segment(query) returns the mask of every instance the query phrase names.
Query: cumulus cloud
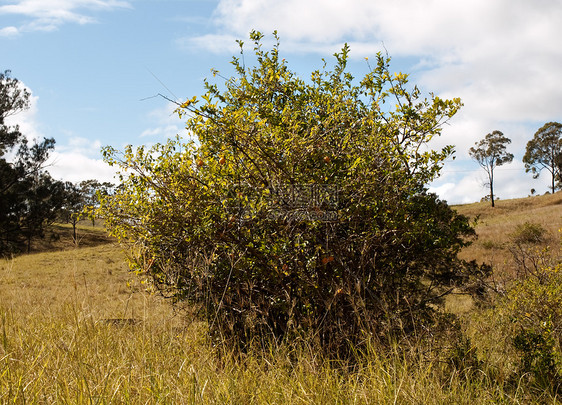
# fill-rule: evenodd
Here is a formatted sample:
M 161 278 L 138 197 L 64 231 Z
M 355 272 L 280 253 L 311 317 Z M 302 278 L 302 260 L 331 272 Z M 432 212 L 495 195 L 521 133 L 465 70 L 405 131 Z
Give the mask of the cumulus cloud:
M 89 179 L 96 179 L 103 181 L 115 182 L 114 177 L 115 170 L 101 160 L 100 150 L 102 146 L 100 140 L 92 140 L 79 137 L 72 137 L 64 144 L 59 144 L 60 139 L 56 139 L 57 143 L 46 164 L 46 168 L 53 178 L 66 181 L 77 182 Z M 30 143 L 41 141 L 45 136 L 38 119 L 39 103 L 39 97 L 34 95 L 30 89 L 28 89 L 31 95 L 29 101 L 29 109 L 7 117 L 6 124 L 11 125 L 18 125 L 21 132 Z M 25 86 L 21 81 L 20 85 Z
M 18 35 L 19 33 L 19 29 L 13 26 L 8 26 L 6 27 L 0 28 L 0 37 L 13 37 Z
M 167 138 L 174 137 L 179 132 L 179 128 L 177 125 L 169 124 L 170 125 L 161 126 L 147 129 L 141 133 L 140 137 L 144 138 L 145 137 L 150 137 Z
M 60 26 L 67 23 L 87 24 L 97 21 L 90 13 L 99 10 L 106 11 L 118 8 L 131 8 L 130 1 L 109 0 L 8 0 L 9 4 L 0 6 L 0 15 L 8 15 L 22 17 L 22 24 L 18 27 L 13 26 L 0 28 L 0 35 L 5 36 L 12 35 L 23 32 L 38 31 L 51 31 L 56 30 Z
M 474 202 L 489 194 L 489 180 L 484 170 L 478 166 L 470 166 L 460 160 L 451 164 L 446 165 L 442 172 L 442 176 L 430 185 L 429 190 L 437 194 L 442 198 L 453 204 L 461 204 Z M 524 164 L 519 160 L 514 160 L 512 163 L 497 167 L 494 171 L 494 195 L 503 199 L 525 197 L 531 193 L 531 189 L 535 189 L 539 193 L 543 193 L 548 190 L 550 179 L 545 171 L 538 179 L 533 179 L 532 175 L 525 172 Z
M 239 38 L 235 35 L 215 34 L 208 34 L 199 36 L 179 38 L 176 41 L 179 47 L 190 50 L 195 49 L 203 49 L 215 53 L 235 53 L 239 48 L 235 41 Z
M 115 170 L 103 161 L 100 154 L 101 144 L 100 140 L 93 140 L 77 137 L 72 137 L 64 144 L 57 143 L 46 164 L 46 168 L 53 178 L 75 183 L 83 180 L 94 179 L 101 181 L 115 182 L 114 176 Z
M 562 77 L 559 73 L 562 57 L 557 40 L 562 37 L 562 9 L 560 1 L 539 0 L 534 2 L 523 0 L 475 0 L 471 1 L 427 0 L 374 1 L 350 0 L 343 2 L 336 0 L 285 0 L 220 0 L 213 15 L 214 31 L 201 36 L 183 39 L 184 43 L 212 52 L 232 52 L 234 38 L 247 38 L 249 30 L 256 29 L 268 34 L 277 29 L 281 40 L 282 51 L 298 54 L 314 53 L 324 57 L 340 49 L 344 42 L 351 44 L 351 58 L 364 58 L 386 48 L 392 57 L 410 64 L 413 81 L 423 89 L 447 98 L 460 97 L 464 103 L 463 110 L 443 129 L 443 136 L 432 142 L 434 148 L 453 143 L 457 151 L 457 164 L 468 170 L 458 172 L 447 180 L 440 179 L 434 188 L 447 199 L 458 202 L 475 201 L 474 195 L 485 195 L 476 174 L 478 167 L 468 156 L 468 149 L 492 130 L 500 130 L 513 141 L 509 148 L 519 162 L 501 172 L 509 173 L 511 189 L 497 189 L 503 198 L 526 195 L 532 186 L 540 192 L 543 185 L 526 174 L 520 160 L 527 142 L 545 121 L 562 121 L 559 107 L 562 103 Z
M 20 131 L 26 138 L 29 142 L 33 142 L 37 140 L 41 140 L 43 137 L 39 126 L 37 122 L 38 105 L 39 97 L 34 94 L 23 82 L 19 81 L 19 85 L 22 89 L 26 89 L 30 93 L 29 102 L 29 108 L 25 110 L 21 111 L 16 114 L 7 116 L 5 123 L 9 126 L 13 126 L 18 125 Z
M 336 0 L 309 0 L 305 2 L 298 0 L 275 1 L 271 0 L 220 0 L 213 17 L 216 29 L 226 39 L 232 35 L 244 39 L 252 28 L 268 33 L 276 29 L 284 39 L 296 43 L 339 44 L 342 40 L 367 43 L 384 41 L 394 54 L 425 55 L 441 63 L 471 56 L 465 52 L 483 45 L 494 47 L 494 42 L 511 44 L 504 51 L 519 48 L 521 39 L 543 46 L 537 42 L 560 31 L 557 22 L 562 12 L 558 2 L 545 0 L 532 3 L 524 0 L 499 0 L 492 2 L 484 0 L 453 2 L 446 0 L 404 0 L 392 2 L 355 0 L 343 2 Z M 556 46 L 549 40 L 551 48 Z M 220 37 L 208 37 L 214 40 Z
M 78 154 L 83 156 L 92 157 L 99 157 L 102 145 L 100 140 L 92 140 L 84 138 L 78 137 L 71 137 L 66 144 L 61 146 L 57 147 L 58 152 L 63 153 L 67 153 Z
M 108 165 L 102 160 L 83 153 L 80 149 L 74 150 L 70 148 L 57 148 L 50 156 L 47 169 L 53 178 L 76 183 L 84 180 L 93 179 L 103 182 L 116 182 L 114 176 L 116 170 Z

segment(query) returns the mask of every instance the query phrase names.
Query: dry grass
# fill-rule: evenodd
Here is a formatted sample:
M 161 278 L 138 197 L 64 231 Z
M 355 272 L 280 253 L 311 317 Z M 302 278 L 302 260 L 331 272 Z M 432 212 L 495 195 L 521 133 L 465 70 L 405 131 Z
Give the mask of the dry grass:
M 548 257 L 553 260 L 560 260 L 560 230 L 562 227 L 562 192 L 553 194 L 509 200 L 496 200 L 496 205 L 493 209 L 490 202 L 483 202 L 453 206 L 460 213 L 476 221 L 475 229 L 478 237 L 459 254 L 462 258 L 492 265 L 494 271 L 493 279 L 489 281 L 491 285 L 501 289 L 515 277 L 516 268 L 510 248 L 510 237 L 518 226 L 528 222 L 541 225 L 547 232 L 547 244 L 550 248 Z M 474 303 L 470 297 L 463 295 L 455 295 L 447 298 L 446 309 L 457 314 L 466 314 L 474 309 Z
M 200 329 L 193 327 L 178 331 L 164 324 L 144 323 L 140 325 L 117 327 L 93 322 L 88 315 L 73 307 L 25 315 L 15 309 L 6 310 L 0 306 L 1 331 L 0 358 L 0 403 L 102 403 L 261 404 L 371 404 L 399 403 L 426 404 L 527 403 L 522 395 L 516 391 L 510 392 L 501 385 L 489 383 L 483 374 L 472 381 L 459 372 L 442 369 L 439 363 L 407 359 L 398 351 L 384 354 L 374 350 L 364 355 L 365 361 L 354 370 L 348 370 L 320 359 L 312 352 L 290 353 L 282 349 L 268 353 L 250 354 L 241 359 L 219 354 L 206 343 Z
M 47 251 L 64 250 L 73 249 L 77 247 L 90 247 L 97 246 L 101 244 L 109 243 L 113 241 L 104 230 L 102 221 L 97 221 L 94 227 L 89 220 L 82 220 L 77 225 L 76 234 L 77 232 L 77 244 L 73 240 L 73 229 L 71 224 L 53 224 L 46 229 L 42 238 L 33 238 L 31 245 L 31 253 L 39 253 Z
M 120 318 L 143 320 L 148 317 L 172 316 L 171 307 L 156 296 L 147 294 L 141 280 L 128 272 L 123 256 L 118 247 L 112 244 L 105 244 L 94 247 L 20 256 L 14 259 L 0 261 L 0 305 L 6 308 L 27 308 L 26 313 L 31 314 L 68 306 L 75 306 L 94 320 Z
M 277 348 L 269 353 L 250 353 L 240 358 L 222 353 L 205 339 L 205 326 L 176 311 L 163 298 L 147 293 L 140 280 L 128 272 L 122 253 L 97 230 L 84 227 L 79 230 L 82 237 L 81 249 L 68 244 L 67 234 L 48 248 L 57 250 L 0 261 L 0 403 L 84 403 L 289 404 L 382 404 L 386 403 L 423 404 L 555 403 L 556 399 L 509 380 L 498 368 L 502 359 L 494 359 L 493 367 L 485 366 L 473 373 L 452 367 L 445 352 L 436 357 L 427 356 L 421 348 L 382 351 L 373 347 L 361 357 L 360 364 L 351 369 L 321 358 L 311 348 Z M 554 235 L 559 226 L 562 213 L 562 194 L 521 200 L 500 201 L 494 211 L 484 203 L 456 207 L 458 211 L 470 216 L 481 215 L 477 230 L 480 239 L 463 253 L 466 257 L 491 262 L 509 261 L 503 245 L 517 223 L 528 221 L 539 222 Z M 470 300 L 460 297 L 454 303 L 458 312 L 468 312 L 472 308 Z M 66 232 L 64 226 L 56 232 Z
M 508 276 L 513 273 L 513 258 L 508 248 L 511 234 L 516 230 L 517 226 L 527 222 L 539 224 L 546 229 L 553 255 L 559 256 L 559 231 L 562 227 L 562 192 L 553 194 L 510 200 L 500 200 L 496 202 L 496 207 L 492 208 L 489 202 L 455 206 L 456 211 L 473 219 L 479 218 L 475 227 L 478 237 L 473 244 L 462 252 L 462 257 L 471 260 L 475 258 L 478 262 L 492 264 L 498 276 L 505 272 Z

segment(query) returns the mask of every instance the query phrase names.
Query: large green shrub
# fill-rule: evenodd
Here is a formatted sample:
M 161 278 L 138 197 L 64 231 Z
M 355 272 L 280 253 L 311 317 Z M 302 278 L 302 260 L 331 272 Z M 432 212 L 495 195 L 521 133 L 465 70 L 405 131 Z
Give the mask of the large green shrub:
M 220 86 L 210 83 L 199 107 L 196 98 L 187 101 L 178 109 L 195 141 L 189 143 L 176 139 L 149 149 L 128 147 L 123 154 L 109 147 L 105 151 L 106 160 L 123 171 L 122 183 L 115 195 L 101 204 L 108 228 L 123 241 L 133 244 L 131 262 L 134 269 L 150 275 L 156 288 L 178 300 L 188 301 L 200 309 L 214 335 L 246 344 L 256 337 L 289 338 L 296 335 L 312 337 L 328 350 L 339 350 L 366 337 L 395 330 L 408 333 L 430 324 L 444 295 L 465 282 L 480 269 L 457 259 L 457 253 L 475 233 L 467 220 L 434 195 L 427 193 L 425 185 L 437 177 L 444 160 L 454 152 L 450 145 L 438 151 L 429 150 L 425 144 L 441 131 L 441 127 L 462 105 L 458 99 L 423 98 L 417 88 L 408 86 L 407 75 L 389 73 L 389 59 L 377 54 L 375 67 L 358 82 L 346 70 L 348 47 L 336 56 L 334 70 L 315 70 L 307 82 L 297 77 L 280 57 L 277 46 L 267 52 L 261 48 L 262 34 L 253 32 L 256 66 L 246 67 L 242 59 L 232 59 L 237 75 Z

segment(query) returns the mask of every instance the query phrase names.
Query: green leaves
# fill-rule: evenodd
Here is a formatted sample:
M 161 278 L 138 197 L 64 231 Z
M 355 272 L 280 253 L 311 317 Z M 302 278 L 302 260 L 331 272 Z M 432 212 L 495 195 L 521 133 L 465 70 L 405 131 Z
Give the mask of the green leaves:
M 551 191 L 554 193 L 556 187 L 555 180 L 560 178 L 562 163 L 562 124 L 555 122 L 549 122 L 542 126 L 535 134 L 532 140 L 527 143 L 526 150 L 523 160 L 527 172 L 533 172 L 533 178 L 538 178 L 542 169 L 547 169 L 551 174 L 552 179 L 551 186 Z
M 377 54 L 376 68 L 358 81 L 346 69 L 350 51 L 347 45 L 336 56 L 333 68 L 324 67 L 313 72 L 309 81 L 302 80 L 289 70 L 286 61 L 279 56 L 278 43 L 269 52 L 262 49 L 263 34 L 252 31 L 256 66 L 244 66 L 239 58 L 232 59 L 235 75 L 218 84 L 207 84 L 207 92 L 196 107 L 192 99 L 179 110 L 196 141 L 188 145 L 178 138 L 148 150 L 127 148 L 122 155 L 108 148 L 105 159 L 121 168 L 124 181 L 114 197 L 105 201 L 106 222 L 114 234 L 131 243 L 133 264 L 152 276 L 160 291 L 196 305 L 209 322 L 212 333 L 246 345 L 256 336 L 283 339 L 298 335 L 317 336 L 327 350 L 344 350 L 347 341 L 360 342 L 362 334 L 391 326 L 380 321 L 389 313 L 400 314 L 407 308 L 417 308 L 421 319 L 428 316 L 449 282 L 458 281 L 464 265 L 455 255 L 472 233 L 466 218 L 457 215 L 434 196 L 426 194 L 425 185 L 437 176 L 444 160 L 454 152 L 450 146 L 434 152 L 423 147 L 461 106 L 460 100 L 443 100 L 431 95 L 424 99 L 418 89 L 409 85 L 407 75 L 389 71 L 389 58 Z M 395 315 L 407 323 L 417 318 Z M 148 267 L 145 257 L 153 258 Z
M 490 190 L 490 194 L 492 207 L 494 207 L 494 193 L 493 189 L 494 177 L 494 170 L 496 166 L 500 166 L 506 163 L 510 163 L 513 159 L 513 154 L 507 152 L 506 145 L 511 143 L 511 140 L 503 135 L 501 131 L 496 130 L 491 133 L 487 134 L 485 138 L 476 143 L 475 146 L 470 148 L 469 155 L 478 162 L 481 167 L 485 170 L 488 176 Z
M 17 79 L 10 77 L 10 71 L 0 72 L 0 257 L 24 250 L 30 251 L 32 239 L 43 235 L 44 224 L 54 221 L 63 201 L 63 183 L 52 179 L 49 174 L 45 171 L 44 166 L 55 143 L 54 139 L 47 139 L 31 144 L 20 131 L 18 126 L 10 126 L 5 123 L 5 118 L 24 110 L 28 108 L 30 94 Z

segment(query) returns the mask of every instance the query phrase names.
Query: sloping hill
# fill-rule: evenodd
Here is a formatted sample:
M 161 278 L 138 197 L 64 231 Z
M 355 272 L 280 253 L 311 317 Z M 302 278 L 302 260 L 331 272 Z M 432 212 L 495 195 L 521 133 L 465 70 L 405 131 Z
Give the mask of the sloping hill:
M 78 223 L 76 227 L 77 244 L 74 243 L 73 236 L 73 229 L 71 224 L 55 224 L 51 225 L 45 229 L 43 238 L 37 237 L 32 240 L 31 249 L 31 253 L 39 253 L 47 251 L 64 250 L 74 249 L 77 247 L 91 247 L 114 242 L 113 238 L 109 237 L 103 225 L 100 221 L 96 222 L 95 226 L 92 226 L 91 222 L 87 220 L 83 220 Z
M 100 226 L 92 227 L 85 223 L 80 225 L 78 232 L 79 245 L 77 249 L 72 240 L 72 228 L 67 225 L 57 225 L 47 230 L 45 239 L 34 242 L 34 254 L 20 256 L 14 259 L 0 261 L 0 304 L 35 307 L 39 308 L 79 300 L 95 312 L 98 318 L 136 318 L 145 313 L 147 302 L 163 304 L 161 300 L 146 293 L 146 287 L 137 276 L 128 272 L 124 254 Z M 538 224 L 546 229 L 552 255 L 559 255 L 559 230 L 562 226 L 562 192 L 548 195 L 509 200 L 499 200 L 493 209 L 488 202 L 454 206 L 457 211 L 473 219 L 477 219 L 475 229 L 479 237 L 461 253 L 463 258 L 493 265 L 497 274 L 509 273 L 514 264 L 509 248 L 510 236 L 518 226 L 526 222 Z M 159 310 L 170 313 L 170 309 L 166 303 Z
M 492 208 L 489 202 L 485 202 L 463 205 L 459 205 L 454 207 L 458 212 L 476 220 L 475 228 L 479 238 L 469 247 L 462 252 L 462 256 L 467 259 L 473 259 L 493 265 L 498 272 L 509 271 L 513 264 L 512 255 L 509 249 L 510 237 L 519 225 L 526 223 L 538 224 L 546 230 L 547 242 L 553 255 L 558 255 L 560 249 L 559 231 L 562 227 L 562 191 L 558 193 L 510 200 L 500 200 L 496 202 L 496 207 Z
M 125 319 L 143 321 L 148 318 L 165 320 L 175 316 L 169 304 L 158 295 L 147 292 L 147 285 L 142 279 L 128 271 L 124 254 L 117 245 L 102 238 L 103 243 L 87 247 L 48 251 L 0 260 L 0 307 L 17 309 L 17 311 L 28 314 L 37 312 L 48 313 L 69 306 L 78 308 L 95 322 L 107 319 Z M 91 237 L 88 244 L 93 244 Z

